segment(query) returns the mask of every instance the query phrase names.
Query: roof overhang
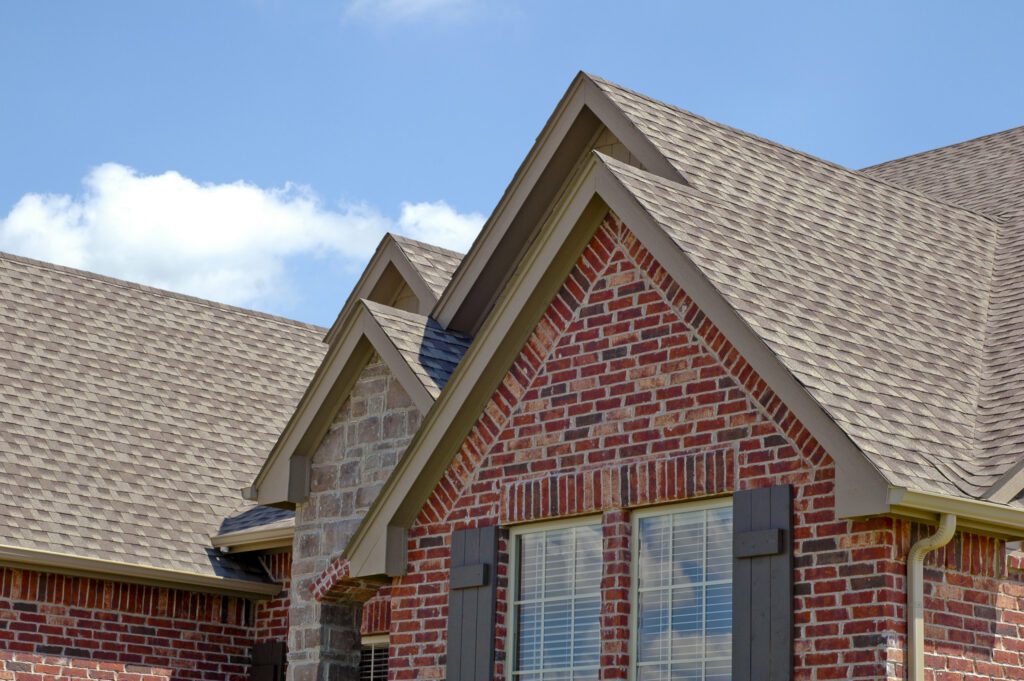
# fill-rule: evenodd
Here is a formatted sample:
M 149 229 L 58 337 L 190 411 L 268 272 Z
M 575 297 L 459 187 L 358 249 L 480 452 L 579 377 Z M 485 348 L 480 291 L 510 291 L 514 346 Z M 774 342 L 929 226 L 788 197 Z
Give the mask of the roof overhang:
M 408 286 L 416 297 L 418 306 L 415 312 L 422 315 L 428 315 L 438 300 L 437 296 L 427 283 L 391 234 L 386 233 L 325 337 L 325 342 L 332 344 L 336 341 L 358 301 L 364 299 L 370 300 L 390 306 L 404 284 Z
M 109 580 L 146 584 L 162 587 L 215 593 L 261 599 L 272 598 L 281 592 L 281 585 L 272 583 L 207 576 L 179 570 L 137 565 L 113 561 L 89 558 L 68 554 L 36 550 L 0 545 L 0 564 L 17 568 Z
M 308 493 L 308 469 L 311 458 L 326 434 L 336 414 L 351 391 L 363 369 L 374 353 L 379 355 L 422 413 L 427 413 L 435 400 L 361 300 L 356 301 L 348 310 L 337 331 L 324 359 L 252 485 L 243 495 L 261 505 L 291 507 L 305 499 Z
M 445 328 L 474 336 L 520 260 L 523 245 L 531 241 L 540 225 L 545 223 L 560 194 L 568 188 L 581 170 L 581 162 L 603 128 L 607 129 L 626 147 L 642 168 L 665 178 L 685 183 L 682 176 L 587 74 L 581 72 L 577 75 L 549 119 L 468 253 L 464 258 L 431 314 Z
M 211 536 L 210 540 L 212 546 L 225 553 L 237 553 L 291 548 L 294 535 L 295 525 L 294 518 L 263 525 Z
M 836 503 L 839 517 L 855 517 L 891 513 L 893 504 L 890 484 L 683 251 L 608 168 L 598 154 L 592 155 L 532 242 L 470 348 L 346 548 L 353 576 L 405 573 L 405 535 L 479 415 L 479 411 L 498 384 L 604 216 L 610 211 L 620 218 L 735 347 L 831 456 L 837 468 Z M 904 505 L 910 507 L 918 497 L 903 495 Z M 1018 515 L 1019 526 L 1024 528 L 1024 514 Z

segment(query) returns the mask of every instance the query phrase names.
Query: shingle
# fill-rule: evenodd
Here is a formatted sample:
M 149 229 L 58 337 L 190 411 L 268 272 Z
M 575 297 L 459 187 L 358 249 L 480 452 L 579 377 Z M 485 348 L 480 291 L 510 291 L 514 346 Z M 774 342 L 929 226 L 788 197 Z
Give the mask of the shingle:
M 245 574 L 240 566 L 211 552 L 209 538 L 240 505 L 239 490 L 251 483 L 324 354 L 321 328 L 8 255 L 0 255 L 0 544 L 210 575 Z
M 707 120 L 595 78 L 596 82 L 688 181 L 685 186 L 609 159 L 605 163 L 873 462 L 895 484 L 946 494 L 980 496 L 1022 452 L 1024 436 L 1024 299 L 1024 229 L 995 220 L 1024 194 L 1024 151 L 1013 134 L 1012 151 L 1001 157 L 1002 175 L 974 173 L 976 200 L 953 205 L 949 191 L 934 198 L 921 193 L 954 184 L 952 179 L 929 183 L 923 171 L 906 187 L 896 186 L 895 172 L 879 180 Z M 999 156 L 990 150 L 978 158 Z M 976 212 L 984 206 L 993 216 Z
M 428 317 L 400 310 L 369 301 L 362 300 L 375 320 L 404 358 L 432 397 L 437 398 L 469 346 L 471 339 L 463 334 L 443 329 L 437 322 Z
M 392 234 L 392 236 L 403 252 L 435 294 L 440 297 L 463 258 L 463 254 L 423 242 Z

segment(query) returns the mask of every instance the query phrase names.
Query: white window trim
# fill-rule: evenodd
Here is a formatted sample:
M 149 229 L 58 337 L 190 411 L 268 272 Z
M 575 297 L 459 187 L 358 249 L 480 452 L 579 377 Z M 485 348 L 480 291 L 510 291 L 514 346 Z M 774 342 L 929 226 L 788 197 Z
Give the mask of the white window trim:
M 641 519 L 681 512 L 700 511 L 732 506 L 732 496 L 700 500 L 677 502 L 654 506 L 632 509 L 630 513 L 631 530 L 630 537 L 630 585 L 629 644 L 628 648 L 629 660 L 628 681 L 635 681 L 638 667 L 637 650 L 637 634 L 639 603 L 638 555 L 639 543 L 639 523 Z
M 515 602 L 517 597 L 519 584 L 518 580 L 519 538 L 525 535 L 547 531 L 592 525 L 603 526 L 603 515 L 597 514 L 588 515 L 515 525 L 509 528 L 509 549 L 508 582 L 506 602 L 506 620 L 507 624 L 505 650 L 506 650 L 504 674 L 506 681 L 515 681 L 514 668 L 516 657 L 515 643 L 517 626 Z

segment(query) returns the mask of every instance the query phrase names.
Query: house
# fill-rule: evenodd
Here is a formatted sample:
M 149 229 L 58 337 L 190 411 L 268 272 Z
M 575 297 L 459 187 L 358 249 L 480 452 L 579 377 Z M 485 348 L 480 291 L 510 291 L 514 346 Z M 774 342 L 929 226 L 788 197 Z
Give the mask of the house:
M 468 254 L 405 254 L 401 242 L 384 242 L 327 337 L 328 352 L 248 494 L 260 504 L 296 508 L 288 678 L 305 681 L 376 673 L 386 657 L 389 679 L 636 679 L 1015 678 L 1022 666 L 1020 559 L 1006 545 L 1024 532 L 1024 127 L 855 172 L 691 114 L 582 73 L 563 97 Z
M 385 237 L 329 331 L 4 256 L 0 275 L 27 290 L 3 297 L 4 373 L 2 455 L 13 502 L 5 505 L 0 593 L 0 677 L 81 668 L 112 678 L 282 678 L 285 634 L 289 681 L 444 679 L 451 681 L 585 679 L 1019 679 L 1024 665 L 1024 561 L 1013 545 L 1024 529 L 1024 127 L 854 171 L 705 119 L 583 73 L 571 85 L 466 256 L 395 236 Z
M 250 482 L 323 356 L 320 328 L 0 253 L 0 679 L 172 679 L 247 680 L 253 649 L 265 658 L 281 648 L 287 633 L 290 513 L 244 502 L 237 491 Z M 211 536 L 231 541 L 256 540 L 263 552 L 234 555 L 215 549 Z

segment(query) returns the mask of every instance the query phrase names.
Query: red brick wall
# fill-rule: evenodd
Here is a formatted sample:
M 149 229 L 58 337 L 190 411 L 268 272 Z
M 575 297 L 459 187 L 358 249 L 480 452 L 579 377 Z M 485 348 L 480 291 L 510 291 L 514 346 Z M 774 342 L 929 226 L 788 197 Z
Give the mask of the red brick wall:
M 255 640 L 283 639 L 288 626 L 279 613 L 287 611 L 287 598 L 254 603 L 248 599 L 0 567 L 0 679 L 39 681 L 60 678 L 86 678 L 122 681 L 196 680 L 241 681 L 247 678 L 250 647 Z M 281 576 L 286 575 L 290 564 L 290 553 L 270 557 L 269 564 Z
M 787 483 L 794 485 L 795 541 L 795 667 L 797 679 L 856 678 L 899 678 L 902 674 L 905 526 L 887 517 L 853 522 L 835 518 L 833 461 L 722 335 L 625 227 L 610 215 L 593 238 L 476 423 L 410 531 L 408 574 L 392 584 L 391 679 L 443 678 L 450 532 L 456 528 L 602 512 L 605 540 L 603 679 L 623 679 L 628 673 L 628 541 L 628 507 L 728 493 L 736 489 Z M 503 679 L 507 582 L 507 532 L 501 533 L 495 676 Z M 978 593 L 958 591 L 958 608 L 1005 599 L 1017 588 L 984 580 Z M 941 642 L 929 641 L 947 665 L 960 665 L 966 648 L 955 625 Z M 932 607 L 955 607 L 932 599 Z M 1012 646 L 1019 642 L 1015 623 Z M 949 572 L 943 580 L 960 580 Z
M 255 606 L 254 639 L 261 642 L 270 641 L 287 641 L 288 633 L 288 612 L 290 601 L 292 555 L 289 551 L 264 555 L 260 559 L 271 578 L 282 585 L 282 593 L 273 599 L 257 601 Z

